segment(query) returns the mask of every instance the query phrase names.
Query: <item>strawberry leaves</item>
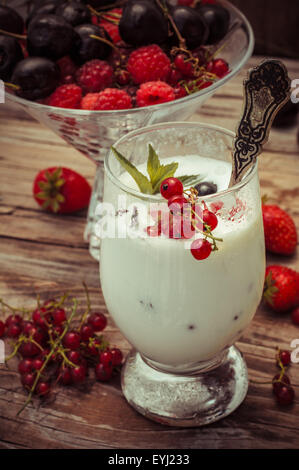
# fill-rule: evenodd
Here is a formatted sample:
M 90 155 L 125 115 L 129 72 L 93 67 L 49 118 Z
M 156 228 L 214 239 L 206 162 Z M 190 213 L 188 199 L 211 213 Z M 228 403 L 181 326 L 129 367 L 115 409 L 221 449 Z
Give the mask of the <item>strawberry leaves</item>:
M 113 147 L 111 148 L 116 158 L 126 171 L 132 176 L 142 193 L 153 195 L 159 193 L 161 184 L 166 178 L 173 177 L 178 168 L 179 165 L 176 161 L 165 165 L 162 164 L 156 152 L 150 143 L 148 149 L 147 169 L 148 177 L 142 173 L 129 161 L 119 152 Z M 201 180 L 200 175 L 191 175 L 189 176 L 185 175 L 176 177 L 185 185 L 195 184 Z

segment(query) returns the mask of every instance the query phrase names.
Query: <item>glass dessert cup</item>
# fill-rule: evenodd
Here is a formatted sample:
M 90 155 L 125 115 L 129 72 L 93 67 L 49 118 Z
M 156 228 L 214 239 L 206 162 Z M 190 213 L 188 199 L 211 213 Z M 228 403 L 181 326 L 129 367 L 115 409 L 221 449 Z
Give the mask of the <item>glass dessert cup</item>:
M 174 426 L 200 426 L 219 420 L 234 411 L 245 398 L 248 386 L 247 369 L 242 355 L 233 344 L 242 334 L 254 315 L 262 296 L 265 264 L 265 252 L 258 176 L 256 163 L 240 183 L 231 188 L 201 198 L 210 210 L 217 211 L 218 225 L 213 233 L 224 241 L 217 242 L 218 250 L 202 261 L 195 260 L 190 251 L 190 240 L 172 239 L 164 235 L 153 237 L 147 236 L 148 214 L 153 214 L 158 204 L 168 205 L 159 195 L 146 195 L 133 188 L 135 184 L 121 166 L 111 151 L 105 158 L 105 178 L 103 204 L 98 207 L 101 220 L 96 227 L 101 238 L 100 267 L 101 285 L 107 308 L 119 329 L 133 347 L 122 370 L 122 390 L 129 404 L 145 416 L 158 422 Z M 137 167 L 146 162 L 149 142 L 153 146 L 162 162 L 166 157 L 178 162 L 181 175 L 192 169 L 197 174 L 205 158 L 211 169 L 208 181 L 214 173 L 218 179 L 218 189 L 229 181 L 231 165 L 232 132 L 219 127 L 197 123 L 184 123 L 179 122 L 155 125 L 132 132 L 121 138 L 114 147 Z M 109 233 L 112 226 L 118 230 Z
M 98 202 L 102 200 L 103 189 L 104 159 L 107 152 L 113 143 L 126 133 L 145 126 L 161 122 L 188 119 L 222 86 L 240 71 L 252 54 L 254 43 L 254 37 L 250 24 L 239 10 L 225 0 L 219 1 L 230 11 L 231 23 L 234 27 L 226 42 L 221 49 L 221 57 L 229 63 L 230 71 L 227 75 L 209 87 L 179 100 L 143 108 L 136 108 L 129 110 L 105 111 L 95 111 L 75 110 L 48 106 L 19 98 L 7 90 L 6 98 L 21 105 L 26 112 L 51 129 L 68 143 L 97 164 L 92 195 L 88 212 L 87 224 L 84 235 L 84 239 L 89 242 L 90 252 L 95 259 L 99 259 L 99 249 L 100 241 L 93 230 L 96 223 L 95 208 Z

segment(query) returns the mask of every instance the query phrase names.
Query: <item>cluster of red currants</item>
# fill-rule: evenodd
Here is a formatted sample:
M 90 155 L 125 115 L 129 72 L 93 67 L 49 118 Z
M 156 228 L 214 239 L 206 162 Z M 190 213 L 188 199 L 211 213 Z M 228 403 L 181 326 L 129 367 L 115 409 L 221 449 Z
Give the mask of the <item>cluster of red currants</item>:
M 286 373 L 286 367 L 290 366 L 291 360 L 291 356 L 289 351 L 285 350 L 277 350 L 276 360 L 277 364 L 280 369 L 280 373 L 275 375 L 272 380 L 273 392 L 279 405 L 290 405 L 294 402 L 295 394 L 294 389 L 291 385 L 290 379 Z
M 212 231 L 218 226 L 218 220 L 216 215 L 208 209 L 204 201 L 200 202 L 198 199 L 198 192 L 194 187 L 185 192 L 181 181 L 175 177 L 171 177 L 166 179 L 161 183 L 160 190 L 161 195 L 167 200 L 169 209 L 166 219 L 161 213 L 157 222 L 157 226 L 151 226 L 147 227 L 147 234 L 150 236 L 160 236 L 162 233 L 170 238 L 187 239 L 194 237 L 197 232 L 203 235 L 199 238 L 195 238 L 191 245 L 191 253 L 196 260 L 202 260 L 209 257 L 212 251 L 218 250 L 216 241 L 222 241 L 222 239 L 216 238 L 212 235 Z
M 32 313 L 25 310 L 19 311 L 1 301 L 3 310 L 9 308 L 13 313 L 6 318 L 5 322 L 0 321 L 0 338 L 9 338 L 13 340 L 13 351 L 6 359 L 6 363 L 14 356 L 19 356 L 18 370 L 21 376 L 21 382 L 25 389 L 29 391 L 29 400 L 33 394 L 42 397 L 48 395 L 52 386 L 58 383 L 65 385 L 84 383 L 88 375 L 89 367 L 94 369 L 96 379 L 100 381 L 109 381 L 122 364 L 123 355 L 119 348 L 110 348 L 104 337 L 97 334 L 104 330 L 107 324 L 107 319 L 103 313 L 91 312 L 88 292 L 86 288 L 88 303 L 87 309 L 83 315 L 77 315 L 77 302 L 74 298 L 74 304 L 69 315 L 65 306 L 66 294 L 59 300 L 49 300 L 36 308 Z M 31 319 L 24 319 L 29 312 Z

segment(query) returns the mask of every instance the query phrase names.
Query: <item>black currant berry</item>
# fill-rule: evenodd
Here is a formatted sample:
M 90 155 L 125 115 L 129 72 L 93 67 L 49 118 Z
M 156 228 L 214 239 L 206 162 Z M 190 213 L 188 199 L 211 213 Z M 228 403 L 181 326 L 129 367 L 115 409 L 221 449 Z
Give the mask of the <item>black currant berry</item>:
M 56 10 L 60 4 L 61 5 L 64 1 L 65 0 L 45 0 L 47 1 L 42 1 L 36 2 L 36 3 L 34 7 L 31 11 L 29 17 L 27 18 L 26 25 L 28 26 L 31 21 L 38 15 L 51 14 L 55 14 Z
M 23 53 L 18 41 L 14 37 L 4 36 L 0 36 L 0 78 L 4 81 L 8 81 L 14 68 L 16 64 L 24 58 Z
M 32 20 L 29 25 L 27 37 L 27 46 L 29 55 L 45 57 L 52 59 L 58 59 L 66 55 L 69 53 L 73 43 L 74 31 L 70 24 L 68 23 L 62 18 L 56 15 L 52 15 L 39 15 Z
M 227 33 L 229 28 L 230 18 L 230 14 L 228 10 L 221 5 L 213 4 L 206 4 L 197 6 L 197 11 L 201 14 L 209 28 L 209 34 L 207 39 L 205 43 L 210 45 L 219 42 Z
M 217 185 L 211 182 L 201 182 L 195 186 L 195 188 L 198 192 L 199 197 L 200 196 L 204 196 L 218 192 L 217 191 Z
M 23 34 L 24 28 L 24 23 L 22 17 L 14 10 L 6 6 L 2 5 L 0 5 L 0 29 L 16 34 Z
M 78 26 L 78 25 L 91 22 L 91 13 L 89 9 L 83 4 L 75 0 L 67 2 L 61 5 L 56 9 L 56 13 L 58 16 L 62 16 L 65 20 L 73 26 Z
M 94 35 L 112 42 L 110 37 L 103 28 L 96 25 L 90 24 L 83 24 L 85 25 L 80 25 L 75 28 L 75 32 L 73 44 L 71 51 L 71 57 L 76 63 L 80 65 L 90 60 L 95 59 L 106 59 L 110 53 L 112 49 L 110 45 L 97 39 L 91 37 L 91 35 Z
M 175 6 L 171 11 L 173 19 L 182 37 L 186 40 L 186 44 L 189 49 L 193 49 L 205 43 L 208 37 L 209 33 L 209 29 L 206 23 L 200 13 L 193 8 L 185 6 Z M 174 37 L 175 39 L 175 32 Z
M 52 61 L 50 59 L 38 57 L 29 57 L 17 63 L 12 75 L 12 83 L 20 87 L 21 88 L 15 92 L 21 97 L 30 100 L 35 100 L 47 97 L 55 90 L 59 83 L 60 77 L 60 68 Z
M 127 43 L 136 46 L 140 46 L 154 43 L 157 44 L 161 44 L 167 41 L 168 37 L 168 26 L 166 18 L 156 4 L 150 0 L 142 0 L 138 1 L 129 1 L 125 6 L 119 24 L 119 30 L 121 38 Z

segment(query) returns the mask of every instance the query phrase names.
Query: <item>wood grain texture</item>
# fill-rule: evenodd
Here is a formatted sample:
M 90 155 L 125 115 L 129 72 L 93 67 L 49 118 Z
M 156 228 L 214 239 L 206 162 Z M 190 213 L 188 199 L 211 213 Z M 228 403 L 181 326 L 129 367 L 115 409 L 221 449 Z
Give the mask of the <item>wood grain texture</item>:
M 293 325 L 288 315 L 274 314 L 261 305 L 252 323 L 238 344 L 247 362 L 251 381 L 248 394 L 242 405 L 230 416 L 224 420 L 203 428 L 189 429 L 175 429 L 153 423 L 135 412 L 126 402 L 121 393 L 119 378 L 108 384 L 95 383 L 92 377 L 86 386 L 75 388 L 57 388 L 53 397 L 42 404 L 36 402 L 16 418 L 16 414 L 25 397 L 13 364 L 9 371 L 0 365 L 0 448 L 111 448 L 149 449 L 260 448 L 297 448 L 299 444 L 299 387 L 295 405 L 289 409 L 278 408 L 274 401 L 270 385 L 256 385 L 253 381 L 268 382 L 277 371 L 274 361 L 275 347 L 289 348 L 291 339 L 299 338 L 299 328 Z M 38 292 L 44 300 L 67 291 L 84 301 L 84 292 L 80 281 L 85 280 L 90 288 L 93 307 L 108 316 L 107 335 L 112 344 L 120 346 L 126 353 L 130 347 L 109 317 L 100 288 L 97 263 L 90 257 L 83 235 L 86 212 L 64 218 L 42 213 L 31 196 L 32 182 L 37 171 L 46 166 L 62 164 L 80 172 L 92 182 L 94 167 L 91 162 L 17 107 L 8 104 L 0 106 L 0 296 L 13 305 L 34 307 L 34 297 Z M 290 212 L 299 227 L 299 150 L 296 138 L 297 128 L 282 131 L 273 130 L 259 164 L 259 171 L 262 193 L 267 193 L 272 202 L 277 203 Z M 191 120 L 217 124 L 233 130 L 241 113 L 242 95 L 242 83 L 246 70 L 219 91 Z M 268 261 L 286 265 L 299 270 L 298 255 L 290 257 L 268 257 Z M 299 63 L 286 60 L 292 78 L 299 77 Z M 289 372 L 292 382 L 299 385 L 299 365 L 293 364 Z M 256 65 L 259 59 L 254 57 L 248 65 Z

